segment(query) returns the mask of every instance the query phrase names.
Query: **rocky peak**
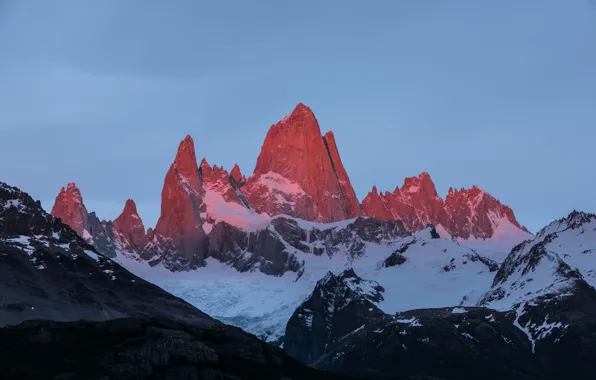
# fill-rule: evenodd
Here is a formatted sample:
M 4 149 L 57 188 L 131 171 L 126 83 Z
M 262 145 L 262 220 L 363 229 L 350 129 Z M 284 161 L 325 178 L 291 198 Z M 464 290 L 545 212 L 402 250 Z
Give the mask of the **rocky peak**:
M 309 165 L 318 164 L 309 160 L 309 154 L 316 154 L 311 159 L 318 160 L 328 156 L 324 144 L 317 119 L 309 108 L 300 103 L 292 112 L 270 128 L 262 147 L 253 176 L 257 176 L 271 172 L 277 173 L 291 180 L 298 181 L 302 179 L 297 174 L 311 174 L 306 171 Z M 330 161 L 323 164 L 331 166 Z
M 120 233 L 130 242 L 133 247 L 140 248 L 144 244 L 145 236 L 145 228 L 141 219 L 138 214 L 135 202 L 131 199 L 127 199 L 124 209 L 118 218 L 116 218 L 112 224 L 113 228 Z
M 443 201 L 438 195 L 433 182 L 428 173 L 425 172 L 416 177 L 409 177 L 404 180 L 404 184 L 401 188 L 397 187 L 393 193 L 386 192 L 379 195 L 377 200 L 374 192 L 369 194 L 362 202 L 363 211 L 365 215 L 386 220 L 402 220 L 407 229 L 411 232 L 415 232 L 424 228 L 429 224 L 435 224 L 444 219 L 444 209 Z
M 56 198 L 54 205 L 51 212 L 51 215 L 62 220 L 62 222 L 69 225 L 81 237 L 85 237 L 85 231 L 87 230 L 88 212 L 84 205 L 80 190 L 79 189 L 74 182 L 68 184 L 66 188 L 63 187 Z
M 566 217 L 562 220 L 567 223 L 568 227 L 572 229 L 576 229 L 582 226 L 587 223 L 589 223 L 596 220 L 596 214 L 581 212 L 574 210 Z
M 236 185 L 241 186 L 243 185 L 246 180 L 246 177 L 242 174 L 240 169 L 237 163 L 236 163 L 233 168 L 230 174 L 230 177 L 235 181 Z
M 326 353 L 327 349 L 351 333 L 363 327 L 372 320 L 383 315 L 382 311 L 376 306 L 383 298 L 384 289 L 376 282 L 362 279 L 351 268 L 338 275 L 329 272 L 323 279 L 318 281 L 310 297 L 297 308 L 287 324 L 284 340 L 284 349 L 292 356 L 306 363 L 310 363 L 316 358 Z
M 197 162 L 194 145 L 194 141 L 190 135 L 187 135 L 184 140 L 180 144 L 175 159 L 171 167 L 176 171 L 177 175 L 190 181 L 198 180 L 198 173 Z
M 364 211 L 366 216 L 381 220 L 390 220 L 395 219 L 393 215 L 387 208 L 385 200 L 387 195 L 379 195 L 377 187 L 373 186 L 372 190 L 368 194 L 362 201 L 362 208 Z
M 548 225 L 539 231 L 536 235 L 537 238 L 540 237 L 542 238 L 550 234 L 559 232 L 564 231 L 570 229 L 580 229 L 586 225 L 595 221 L 593 230 L 596 230 L 596 214 L 592 214 L 573 210 L 567 217 L 556 220 L 552 222 Z
M 333 135 L 328 133 L 328 141 L 322 136 L 317 119 L 309 108 L 300 103 L 289 115 L 270 128 L 262 147 L 255 170 L 243 188 L 243 192 L 247 198 L 250 205 L 256 212 L 274 215 L 283 213 L 311 221 L 328 222 L 343 220 L 359 215 L 359 209 L 355 195 L 339 156 Z
M 207 250 L 206 235 L 202 228 L 203 221 L 200 214 L 206 209 L 203 200 L 204 192 L 195 153 L 194 144 L 192 137 L 188 136 L 180 143 L 176 157 L 165 178 L 162 192 L 161 213 L 154 232 L 172 240 L 179 252 L 180 258 L 188 264 L 202 259 Z
M 403 194 L 419 194 L 425 197 L 430 199 L 435 198 L 439 198 L 436 190 L 435 185 L 430 176 L 427 172 L 422 172 L 419 176 L 415 177 L 409 177 L 404 180 L 404 183 L 400 191 Z
M 217 165 L 210 166 L 204 158 L 203 158 L 199 169 L 201 176 L 203 186 L 206 190 L 210 190 L 215 192 L 221 194 L 226 202 L 233 202 L 241 204 L 240 200 L 233 187 L 230 181 L 230 176 L 226 170 L 222 166 L 218 167 Z

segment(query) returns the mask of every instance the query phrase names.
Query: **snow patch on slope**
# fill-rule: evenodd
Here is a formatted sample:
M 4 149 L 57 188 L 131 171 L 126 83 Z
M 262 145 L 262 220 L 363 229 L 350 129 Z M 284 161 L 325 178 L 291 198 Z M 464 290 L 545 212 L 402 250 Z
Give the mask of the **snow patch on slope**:
M 494 227 L 494 233 L 491 239 L 481 239 L 473 238 L 465 239 L 457 238 L 459 244 L 474 250 L 479 254 L 490 258 L 500 263 L 503 262 L 513 247 L 524 241 L 531 239 L 535 236 L 530 233 L 528 233 L 518 228 L 505 218 L 496 218 L 492 220 Z M 437 230 L 440 236 L 443 237 L 443 234 Z
M 293 195 L 293 194 L 300 195 L 306 195 L 305 191 L 296 183 L 291 182 L 291 181 L 279 174 L 274 172 L 269 172 L 264 174 L 259 177 L 259 181 L 264 185 L 270 189 L 282 192 L 286 194 Z
M 252 231 L 266 228 L 271 219 L 265 215 L 258 214 L 251 209 L 247 208 L 242 205 L 235 202 L 227 202 L 224 198 L 221 193 L 211 189 L 206 189 L 205 193 L 204 202 L 207 207 L 207 212 L 201 215 L 204 219 L 208 216 L 215 220 L 215 224 L 220 221 L 222 221 L 246 231 Z M 205 223 L 203 227 L 206 233 L 210 232 L 213 225 L 209 223 Z

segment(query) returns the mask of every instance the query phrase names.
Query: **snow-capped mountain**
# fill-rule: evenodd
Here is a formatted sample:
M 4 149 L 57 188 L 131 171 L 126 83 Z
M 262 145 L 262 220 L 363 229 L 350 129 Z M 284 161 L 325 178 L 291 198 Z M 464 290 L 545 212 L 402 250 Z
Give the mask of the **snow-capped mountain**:
M 252 224 L 238 225 L 234 220 L 226 219 L 238 214 L 220 214 L 223 220 L 214 220 L 206 237 L 206 249 L 204 255 L 198 256 L 197 264 L 189 273 L 180 273 L 179 261 L 170 260 L 168 254 L 161 259 L 144 252 L 156 252 L 172 240 L 156 233 L 139 255 L 124 253 L 114 259 L 135 273 L 152 281 L 224 321 L 237 325 L 270 341 L 281 341 L 286 325 L 294 311 L 312 290 L 317 282 L 329 272 L 338 273 L 353 266 L 364 278 L 376 281 L 386 289 L 386 296 L 379 306 L 383 311 L 391 313 L 417 308 L 456 305 L 473 289 L 480 295 L 493 276 L 499 265 L 493 259 L 481 255 L 454 239 L 440 237 L 435 228 L 429 227 L 413 235 L 405 229 L 402 222 L 361 217 L 336 223 L 321 224 L 283 216 L 265 219 L 245 209 Z M 211 191 L 203 180 L 200 184 L 205 193 Z M 126 244 L 117 239 L 113 245 L 125 248 Z M 513 240 L 510 245 L 518 244 L 520 240 Z M 116 236 L 125 235 L 117 231 Z M 264 220 L 264 227 L 258 228 Z
M 578 281 L 585 281 L 592 286 L 596 286 L 596 237 L 596 215 L 573 211 L 568 217 L 556 221 L 539 231 L 533 239 L 524 242 L 514 248 L 506 259 L 495 277 L 491 288 L 484 296 L 479 304 L 502 310 L 508 310 L 539 297 L 551 295 L 561 296 L 570 291 L 576 286 Z
M 494 277 L 494 288 L 479 303 L 482 307 L 465 307 L 459 306 L 418 309 L 385 313 L 381 308 L 389 296 L 386 287 L 360 276 L 352 268 L 336 275 L 330 273 L 317 283 L 312 293 L 296 310 L 288 323 L 284 337 L 284 347 L 289 354 L 317 368 L 348 374 L 378 378 L 390 378 L 396 376 L 438 376 L 450 379 L 591 379 L 596 372 L 596 365 L 589 358 L 596 353 L 594 332 L 596 328 L 596 290 L 586 282 L 578 271 L 571 270 L 564 262 L 548 257 L 543 249 L 543 242 L 536 243 L 524 254 L 519 255 L 530 242 L 525 242 L 516 247 Z M 591 216 L 575 214 L 566 219 L 570 223 L 560 223 L 566 232 L 569 225 L 582 234 L 593 229 Z M 385 262 L 405 264 L 408 260 L 393 254 Z M 531 284 L 535 281 L 539 284 L 537 289 Z
M 224 322 L 238 326 L 275 345 L 282 345 L 295 357 L 318 368 L 366 376 L 423 375 L 462 379 L 481 376 L 480 367 L 491 372 L 486 378 L 552 379 L 549 373 L 583 379 L 596 369 L 579 362 L 592 352 L 592 338 L 577 342 L 596 328 L 596 215 L 575 212 L 532 235 L 517 221 L 512 210 L 475 185 L 472 189 L 451 190 L 441 199 L 428 172 L 408 179 L 392 193 L 379 193 L 375 186 L 360 205 L 342 163 L 333 133 L 322 134 L 313 112 L 301 103 L 293 112 L 269 129 L 254 172 L 247 178 L 236 164 L 230 172 L 203 159 L 198 164 L 193 139 L 188 135 L 181 143 L 164 180 L 160 218 L 155 228 L 146 229 L 133 200 L 127 200 L 121 215 L 113 221 L 102 221 L 85 207 L 81 192 L 73 182 L 61 190 L 51 213 L 74 229 L 85 252 L 98 252 L 100 265 L 120 266 L 157 285 Z M 2 244 L 29 252 L 32 246 L 55 246 L 54 237 L 33 236 L 26 239 L 11 237 Z M 19 210 L 19 200 L 7 199 L 4 210 Z M 565 359 L 559 363 L 551 363 L 558 357 Z
M 263 145 L 254 173 L 247 179 L 236 165 L 230 172 L 204 159 L 198 164 L 193 140 L 189 135 L 182 141 L 164 181 L 160 219 L 155 228 L 146 231 L 132 200 L 127 201 L 122 214 L 113 222 L 100 220 L 86 209 L 79 189 L 73 183 L 61 190 L 52 213 L 73 227 L 103 254 L 114 259 L 131 270 L 224 320 L 242 327 L 269 340 L 279 341 L 294 310 L 308 295 L 323 276 L 353 267 L 365 278 L 376 281 L 387 289 L 387 296 L 380 306 L 386 312 L 459 304 L 467 294 L 468 302 L 477 301 L 470 292 L 480 297 L 506 253 L 515 245 L 532 236 L 516 222 L 512 214 L 492 196 L 475 190 L 465 197 L 449 194 L 445 203 L 437 194 L 429 174 L 407 179 L 394 203 L 404 213 L 374 214 L 369 197 L 359 204 L 344 167 L 332 131 L 322 135 L 316 118 L 308 107 L 300 103 L 287 117 L 271 127 Z M 452 228 L 457 217 L 465 221 Z M 427 224 L 441 222 L 435 230 Z M 381 198 L 375 198 L 385 211 Z
M 382 300 L 385 289 L 376 282 L 362 279 L 350 268 L 337 275 L 330 272 L 317 283 L 311 295 L 297 308 L 288 322 L 284 336 L 284 349 L 292 356 L 306 363 L 310 363 L 317 359 L 338 344 L 340 339 L 364 326 L 371 321 L 385 315 L 376 305 Z

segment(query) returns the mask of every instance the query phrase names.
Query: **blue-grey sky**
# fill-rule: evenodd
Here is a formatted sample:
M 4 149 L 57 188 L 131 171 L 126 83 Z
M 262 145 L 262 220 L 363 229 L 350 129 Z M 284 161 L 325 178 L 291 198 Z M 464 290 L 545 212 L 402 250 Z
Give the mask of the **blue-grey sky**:
M 105 218 L 115 218 L 128 198 L 134 198 L 147 225 L 154 225 L 158 215 L 162 182 L 180 141 L 188 133 L 194 137 L 198 156 L 229 169 L 237 161 L 246 175 L 252 172 L 267 129 L 301 102 L 312 107 L 323 131 L 334 130 L 342 159 L 360 199 L 376 184 L 381 190 L 392 190 L 406 178 L 428 170 L 443 197 L 450 186 L 458 188 L 477 184 L 514 209 L 520 221 L 535 230 L 575 209 L 596 211 L 595 141 L 596 137 L 596 0 L 411 1 L 279 0 L 238 1 L 68 0 L 0 0 L 0 179 L 23 188 L 49 207 L 61 186 L 73 180 L 79 185 L 88 208 Z

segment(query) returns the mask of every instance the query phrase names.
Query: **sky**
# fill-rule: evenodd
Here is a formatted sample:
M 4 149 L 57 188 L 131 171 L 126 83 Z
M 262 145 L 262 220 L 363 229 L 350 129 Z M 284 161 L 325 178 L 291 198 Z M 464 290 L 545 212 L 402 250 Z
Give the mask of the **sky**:
M 88 209 L 109 220 L 117 217 L 129 197 L 135 200 L 147 227 L 154 225 L 159 215 L 161 187 L 180 141 L 189 133 L 194 138 L 198 157 L 230 169 L 237 162 L 247 176 L 252 172 L 267 130 L 302 101 L 312 108 L 323 131 L 334 130 L 340 154 L 360 200 L 374 186 L 391 191 L 407 177 L 429 171 L 441 196 L 449 189 L 477 185 L 512 207 L 519 221 L 534 231 L 575 209 L 596 212 L 596 157 L 596 0 L 408 1 L 367 1 L 335 0 L 318 1 L 238 0 L 207 1 L 191 0 L 79 0 L 33 1 L 0 0 L 0 180 L 22 188 L 49 209 L 60 188 L 73 180 L 79 186 Z

